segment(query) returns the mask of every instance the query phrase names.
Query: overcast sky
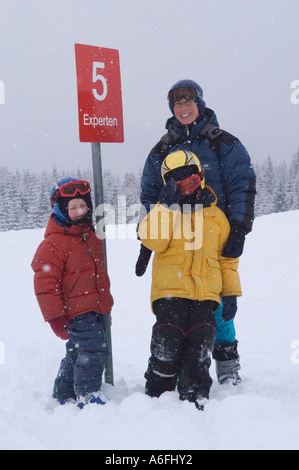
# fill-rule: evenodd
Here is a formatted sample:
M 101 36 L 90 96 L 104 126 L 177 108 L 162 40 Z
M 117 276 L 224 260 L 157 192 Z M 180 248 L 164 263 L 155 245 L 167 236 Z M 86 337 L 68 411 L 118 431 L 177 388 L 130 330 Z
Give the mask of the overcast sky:
M 247 148 L 254 163 L 262 161 L 269 155 L 277 162 L 291 159 L 299 147 L 299 105 L 291 102 L 291 83 L 299 78 L 299 0 L 137 0 L 0 0 L 0 80 L 5 87 L 5 104 L 0 104 L 0 164 L 11 168 L 50 169 L 54 166 L 66 169 L 85 168 L 91 166 L 91 144 L 79 142 L 74 44 L 78 43 L 117 49 L 120 55 L 125 139 L 124 144 L 102 144 L 103 168 L 122 172 L 141 169 L 150 150 L 164 133 L 165 123 L 170 114 L 166 98 L 168 90 L 173 83 L 184 78 L 191 78 L 202 86 L 207 106 L 214 110 L 222 128 L 239 137 Z

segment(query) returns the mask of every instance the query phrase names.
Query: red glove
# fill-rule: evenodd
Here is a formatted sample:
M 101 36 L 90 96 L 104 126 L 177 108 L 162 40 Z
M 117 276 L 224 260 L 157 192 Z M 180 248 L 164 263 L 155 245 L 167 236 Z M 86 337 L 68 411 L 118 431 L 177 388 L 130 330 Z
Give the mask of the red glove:
M 56 336 L 63 340 L 68 340 L 70 336 L 68 332 L 65 327 L 70 327 L 70 325 L 66 317 L 59 317 L 59 318 L 49 321 L 49 323 L 52 329 Z

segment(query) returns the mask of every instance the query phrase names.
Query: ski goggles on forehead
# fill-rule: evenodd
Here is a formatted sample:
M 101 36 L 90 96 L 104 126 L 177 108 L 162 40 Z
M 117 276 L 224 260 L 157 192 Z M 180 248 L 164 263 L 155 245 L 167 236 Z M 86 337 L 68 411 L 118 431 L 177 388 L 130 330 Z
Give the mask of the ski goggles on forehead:
M 183 196 L 187 196 L 191 194 L 197 189 L 199 188 L 204 180 L 204 178 L 201 178 L 199 175 L 195 174 L 197 175 L 193 175 L 186 179 L 181 181 L 177 182 L 177 188 L 180 189 L 182 197 Z
M 195 100 L 197 96 L 197 92 L 196 89 L 192 88 L 184 87 L 180 87 L 182 88 L 177 88 L 169 91 L 168 96 L 169 101 L 173 103 L 177 102 L 184 98 L 184 99 L 189 100 Z
M 77 193 L 84 195 L 90 193 L 91 187 L 90 189 L 90 184 L 86 181 L 80 180 L 76 180 L 78 181 L 72 181 L 64 184 L 59 187 L 59 192 L 62 197 L 69 197 L 76 196 Z
M 68 182 L 64 184 L 62 184 L 59 188 L 57 185 L 57 188 L 51 198 L 51 204 L 53 205 L 59 196 L 64 197 L 74 197 L 79 193 L 80 195 L 84 195 L 89 194 L 91 190 L 90 185 L 87 181 L 81 180 L 77 180 L 75 181 Z

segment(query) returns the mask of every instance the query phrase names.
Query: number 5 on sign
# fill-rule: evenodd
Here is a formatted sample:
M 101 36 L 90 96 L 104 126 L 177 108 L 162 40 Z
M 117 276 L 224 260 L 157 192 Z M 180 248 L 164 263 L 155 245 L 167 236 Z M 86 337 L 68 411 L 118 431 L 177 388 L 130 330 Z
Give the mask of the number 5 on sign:
M 102 101 L 106 98 L 107 94 L 107 82 L 103 75 L 97 74 L 97 69 L 99 68 L 104 70 L 105 66 L 104 62 L 94 62 L 93 65 L 93 81 L 94 83 L 99 80 L 102 82 L 103 87 L 103 91 L 101 95 L 99 95 L 96 89 L 92 89 L 94 97 L 98 100 Z

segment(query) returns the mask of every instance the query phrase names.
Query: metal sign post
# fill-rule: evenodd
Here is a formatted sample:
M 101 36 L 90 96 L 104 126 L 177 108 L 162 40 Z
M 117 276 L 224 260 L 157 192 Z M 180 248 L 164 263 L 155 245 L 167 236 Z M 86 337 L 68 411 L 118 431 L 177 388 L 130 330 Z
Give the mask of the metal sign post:
M 102 168 L 101 155 L 101 143 L 92 143 L 92 164 L 93 168 L 94 188 L 95 204 L 97 209 L 100 205 L 102 208 L 104 203 L 103 186 Z M 109 354 L 106 362 L 105 369 L 105 382 L 114 385 L 113 366 L 112 344 L 111 325 L 111 315 L 105 315 L 106 334 L 106 338 L 109 349 Z M 99 237 L 102 241 L 105 257 L 105 268 L 108 273 L 107 253 L 105 233 L 100 233 L 97 228 L 105 225 L 103 223 L 99 224 L 100 218 L 97 214 L 96 217 L 96 232 Z M 104 219 L 104 211 L 102 217 Z
M 96 214 L 99 207 L 103 207 L 104 202 L 101 151 L 101 142 L 124 142 L 120 72 L 119 55 L 117 50 L 91 46 L 75 44 L 77 78 L 78 98 L 79 133 L 81 142 L 90 142 L 92 149 L 92 160 Z M 111 315 L 105 315 L 106 327 L 106 338 L 109 349 L 109 353 L 105 368 L 105 382 L 114 385 L 112 351 L 111 322 Z M 105 267 L 108 272 L 106 241 L 106 234 L 98 232 L 104 225 L 104 209 L 101 216 L 96 215 L 96 233 L 102 241 L 105 257 Z

